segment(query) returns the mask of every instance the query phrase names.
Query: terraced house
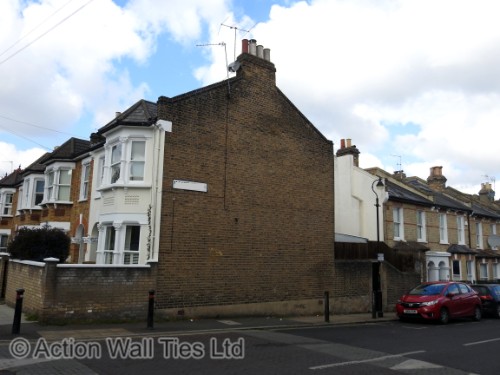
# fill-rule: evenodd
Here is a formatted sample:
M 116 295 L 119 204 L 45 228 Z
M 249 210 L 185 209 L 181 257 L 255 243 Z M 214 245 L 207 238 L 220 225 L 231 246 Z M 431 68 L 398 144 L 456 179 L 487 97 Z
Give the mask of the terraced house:
M 40 265 L 51 277 L 44 276 L 44 280 L 57 280 L 57 295 L 47 293 L 43 302 L 24 300 L 29 307 L 44 306 L 44 314 L 84 318 L 129 312 L 130 316 L 145 309 L 142 299 L 149 289 L 156 289 L 156 307 L 166 314 L 210 315 L 262 313 L 320 313 L 324 291 L 330 290 L 333 282 L 334 200 L 333 146 L 276 86 L 276 69 L 270 58 L 270 51 L 252 41 L 243 40 L 243 52 L 229 68 L 237 74 L 227 80 L 171 98 L 160 97 L 157 102 L 141 100 L 115 117 L 85 141 L 72 139 L 35 163 L 44 167 L 43 171 L 32 166 L 14 196 L 26 197 L 26 202 L 12 216 L 16 222 L 31 225 L 46 223 L 65 229 L 72 238 L 72 251 L 68 263 L 52 267 Z M 43 195 L 41 202 L 38 194 L 43 181 Z
M 376 168 L 369 171 L 386 179 L 389 198 L 385 206 L 384 215 L 384 223 L 386 243 L 394 249 L 413 252 L 420 261 L 416 268 L 421 270 L 423 281 L 446 280 L 460 280 L 473 283 L 480 281 L 489 281 L 498 280 L 500 276 L 498 265 L 499 260 L 497 226 L 500 221 L 499 205 L 494 201 L 494 194 L 490 184 L 484 184 L 478 195 L 465 194 L 446 185 L 447 180 L 442 171 L 442 167 L 432 167 L 426 181 L 417 177 L 406 177 L 402 171 L 392 175 Z

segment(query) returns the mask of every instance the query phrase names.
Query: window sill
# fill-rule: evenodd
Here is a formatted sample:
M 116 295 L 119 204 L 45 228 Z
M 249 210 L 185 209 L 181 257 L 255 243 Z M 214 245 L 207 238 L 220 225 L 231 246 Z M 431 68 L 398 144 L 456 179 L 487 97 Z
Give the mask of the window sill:
M 128 183 L 126 184 L 122 183 L 118 183 L 120 184 L 105 185 L 100 187 L 96 189 L 97 192 L 101 192 L 106 191 L 118 189 L 151 189 L 151 184 L 141 183 Z

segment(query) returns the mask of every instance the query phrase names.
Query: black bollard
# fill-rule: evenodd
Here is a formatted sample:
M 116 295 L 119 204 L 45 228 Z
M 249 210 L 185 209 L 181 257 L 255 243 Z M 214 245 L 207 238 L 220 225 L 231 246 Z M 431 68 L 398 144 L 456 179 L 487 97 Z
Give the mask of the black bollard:
M 147 328 L 152 329 L 153 329 L 154 321 L 154 308 L 155 296 L 155 292 L 154 290 L 150 290 L 149 293 L 149 302 L 148 309 L 147 324 Z
M 18 334 L 20 333 L 20 329 L 22 313 L 22 308 L 24 289 L 17 289 L 16 292 L 16 300 L 14 316 L 13 324 L 12 329 L 12 334 Z
M 330 318 L 329 299 L 329 293 L 330 292 L 326 291 L 324 293 L 324 316 L 325 322 L 330 322 Z

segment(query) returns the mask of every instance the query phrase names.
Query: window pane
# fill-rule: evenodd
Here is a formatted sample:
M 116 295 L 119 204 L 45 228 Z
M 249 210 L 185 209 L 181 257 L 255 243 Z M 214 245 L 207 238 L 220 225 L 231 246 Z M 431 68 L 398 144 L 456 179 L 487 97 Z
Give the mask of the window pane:
M 111 179 L 111 183 L 113 183 L 117 181 L 120 177 L 120 165 L 118 164 L 119 165 L 112 166 L 111 171 L 112 176 Z
M 132 162 L 130 168 L 130 180 L 135 181 L 142 181 L 144 178 L 144 162 Z
M 37 180 L 35 183 L 35 194 L 34 205 L 38 205 L 42 202 L 43 198 L 44 188 L 44 181 L 42 180 Z
M 112 147 L 112 151 L 111 164 L 115 164 L 121 161 L 121 145 L 116 145 Z
M 71 181 L 71 171 L 69 170 L 62 170 L 60 171 L 59 184 L 66 185 L 70 185 Z
M 115 228 L 112 226 L 108 226 L 106 229 L 106 235 L 105 246 L 105 250 L 114 250 L 115 242 Z
M 61 201 L 69 201 L 70 199 L 70 187 L 68 186 L 60 186 L 59 189 L 58 200 Z
M 125 250 L 132 251 L 137 251 L 139 250 L 140 230 L 140 226 L 127 226 L 126 232 L 125 249 Z
M 145 142 L 143 141 L 133 141 L 132 143 L 131 160 L 136 161 L 136 160 L 141 161 L 143 161 L 145 157 Z

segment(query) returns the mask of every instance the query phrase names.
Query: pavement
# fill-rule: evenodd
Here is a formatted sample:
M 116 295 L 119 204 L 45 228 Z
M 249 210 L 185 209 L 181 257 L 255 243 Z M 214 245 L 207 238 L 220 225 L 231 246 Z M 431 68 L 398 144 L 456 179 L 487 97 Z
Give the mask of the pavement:
M 76 324 L 58 325 L 44 325 L 34 321 L 29 321 L 22 315 L 19 334 L 12 334 L 14 318 L 14 309 L 4 304 L 0 304 L 0 342 L 18 337 L 23 337 L 27 339 L 37 339 L 42 337 L 49 341 L 55 341 L 71 337 L 78 339 L 101 339 L 107 337 L 131 337 L 181 335 L 226 331 L 275 329 L 294 328 L 310 326 L 323 326 L 374 323 L 395 320 L 395 313 L 384 313 L 383 317 L 373 318 L 371 313 L 361 313 L 341 315 L 330 315 L 327 323 L 323 315 L 307 316 L 279 317 L 272 316 L 242 317 L 219 319 L 184 319 L 154 322 L 152 328 L 147 327 L 146 316 L 143 322 L 117 323 Z
M 29 321 L 22 315 L 19 333 L 13 335 L 14 309 L 0 302 L 0 374 L 16 374 L 20 375 L 43 374 L 63 374 L 68 375 L 97 374 L 76 359 L 56 360 L 24 357 L 20 356 L 13 358 L 13 349 L 26 347 L 31 348 L 39 344 L 41 339 L 48 343 L 63 344 L 70 340 L 79 342 L 104 340 L 110 338 L 176 337 L 188 335 L 203 334 L 213 334 L 223 332 L 235 332 L 247 330 L 266 330 L 294 328 L 360 324 L 373 324 L 397 319 L 394 313 L 384 313 L 383 317 L 372 318 L 372 313 L 340 315 L 329 315 L 329 322 L 325 322 L 325 317 L 321 315 L 311 316 L 279 317 L 240 317 L 220 319 L 188 319 L 154 322 L 152 328 L 147 327 L 146 316 L 143 322 L 103 324 L 86 324 L 44 325 L 37 322 Z

